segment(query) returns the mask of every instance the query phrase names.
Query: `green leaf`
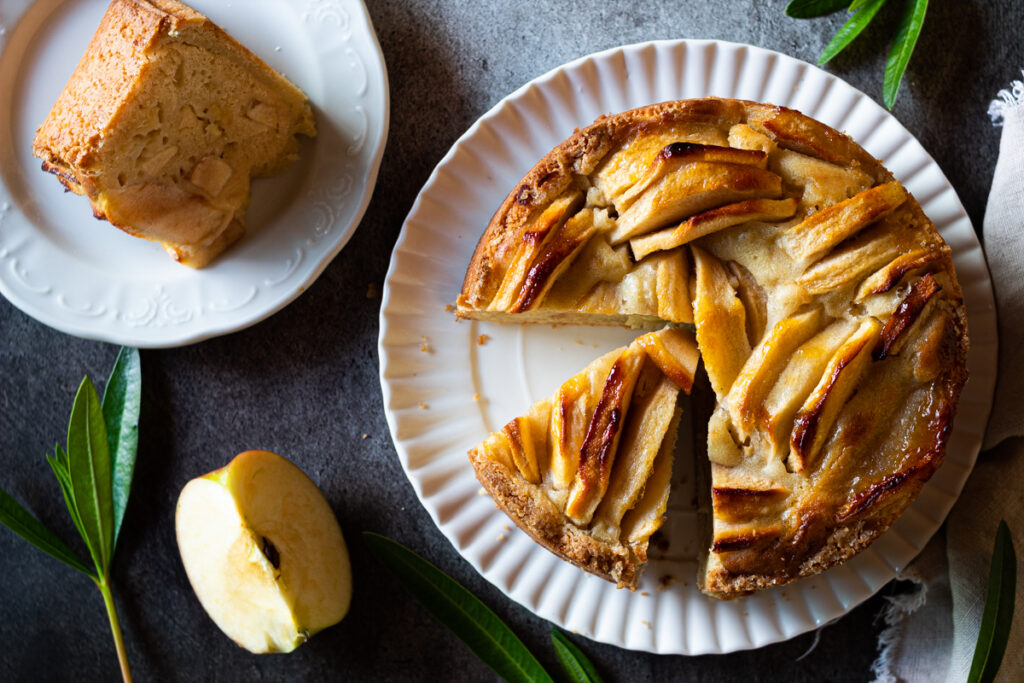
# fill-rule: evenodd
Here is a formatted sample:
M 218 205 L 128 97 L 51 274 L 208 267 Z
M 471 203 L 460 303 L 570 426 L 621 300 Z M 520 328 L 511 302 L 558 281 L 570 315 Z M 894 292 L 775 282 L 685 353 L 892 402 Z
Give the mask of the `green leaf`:
M 508 682 L 552 682 L 551 677 L 517 637 L 499 617 L 465 588 L 423 558 L 391 539 L 365 531 L 363 536 L 372 551 L 399 580 L 408 591 L 427 608 L 435 618 L 452 631 L 486 664 Z
M 563 633 L 556 628 L 552 628 L 551 633 L 552 642 L 557 656 L 565 672 L 572 683 L 602 683 L 602 680 L 591 662 L 577 646 Z
M 1011 628 L 1015 603 L 1016 569 L 1016 559 L 1011 535 L 1005 521 L 1001 521 L 997 531 L 990 571 L 985 604 L 977 643 L 968 679 L 969 683 L 987 683 L 994 680 L 999 669 L 1007 644 Z
M 853 0 L 848 7 L 848 11 L 852 13 L 858 10 L 872 1 L 870 0 Z
M 56 448 L 57 457 L 46 456 L 46 458 L 60 486 L 68 512 L 80 536 L 84 538 L 85 534 L 77 508 L 74 502 L 74 496 L 66 463 L 67 459 L 66 452 L 65 454 L 58 444 Z
M 27 541 L 50 556 L 95 579 L 96 575 L 64 542 L 23 507 L 4 490 L 0 488 L 0 522 Z
M 113 529 L 112 553 L 116 545 L 130 492 L 136 459 L 138 443 L 138 425 L 141 406 L 141 363 L 138 349 L 122 346 L 104 391 L 102 408 L 107 434 L 112 473 Z
M 886 0 L 869 0 L 869 2 L 849 18 L 826 47 L 819 59 L 818 64 L 823 65 L 832 59 L 848 46 L 868 25 L 878 12 Z
M 896 37 L 891 48 L 886 65 L 883 87 L 883 100 L 886 107 L 892 109 L 907 66 L 915 48 L 924 22 L 928 4 L 928 0 L 907 0 Z
M 84 532 L 84 538 L 100 576 L 106 576 L 112 551 L 112 526 L 113 512 L 111 486 L 111 464 L 104 418 L 96 390 L 89 377 L 84 377 L 75 398 L 68 427 L 67 448 L 71 486 L 74 501 Z
M 785 14 L 794 18 L 813 18 L 829 14 L 845 7 L 848 0 L 792 0 L 785 9 Z

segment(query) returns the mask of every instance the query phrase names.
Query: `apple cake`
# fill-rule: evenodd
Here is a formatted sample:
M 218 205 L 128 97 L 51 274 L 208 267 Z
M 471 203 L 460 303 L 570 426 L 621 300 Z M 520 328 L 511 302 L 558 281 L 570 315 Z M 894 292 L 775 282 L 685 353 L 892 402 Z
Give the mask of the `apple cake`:
M 693 333 L 682 328 L 670 328 L 639 337 L 628 346 L 606 353 L 561 385 L 552 397 L 536 402 L 524 415 L 515 418 L 468 453 L 478 477 L 500 507 L 530 536 L 563 559 L 627 588 L 634 588 L 647 558 L 648 539 L 662 525 L 667 504 L 679 412 L 677 402 L 678 391 L 690 392 L 699 357 Z
M 304 93 L 204 16 L 177 0 L 112 0 L 82 59 L 34 139 L 33 154 L 43 160 L 43 169 L 55 174 L 68 190 L 89 198 L 94 214 L 133 235 L 160 242 L 175 261 L 197 268 L 205 265 L 244 234 L 244 215 L 250 202 L 250 178 L 280 173 L 297 157 L 297 135 L 316 136 L 312 109 Z
M 814 574 L 849 559 L 872 542 L 898 518 L 942 460 L 966 372 L 967 332 L 962 296 L 948 248 L 911 194 L 878 162 L 847 136 L 795 111 L 761 103 L 709 98 L 658 104 L 599 119 L 552 150 L 512 190 L 487 227 L 473 254 L 455 310 L 460 317 L 508 323 L 618 324 L 637 327 L 693 325 L 707 380 L 709 409 L 699 451 L 706 454 L 707 544 L 698 579 L 702 591 L 725 599 Z M 596 539 L 601 530 L 590 517 L 575 519 L 574 531 Z M 475 472 L 493 494 L 501 486 L 474 455 Z M 510 513 L 519 522 L 549 518 L 526 507 Z M 527 529 L 543 541 L 546 530 Z

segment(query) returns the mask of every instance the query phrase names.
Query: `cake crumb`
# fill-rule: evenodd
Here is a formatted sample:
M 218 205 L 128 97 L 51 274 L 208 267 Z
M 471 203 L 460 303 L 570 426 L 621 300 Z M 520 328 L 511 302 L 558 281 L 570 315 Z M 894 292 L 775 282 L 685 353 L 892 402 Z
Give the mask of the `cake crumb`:
M 641 591 L 640 594 L 642 596 L 647 596 L 650 594 L 646 591 Z
M 578 339 L 577 339 L 573 341 L 575 344 L 580 345 L 582 346 L 584 343 L 582 340 Z
M 485 488 L 481 487 L 477 490 L 477 495 L 484 496 L 482 495 L 487 495 L 487 492 Z
M 658 583 L 657 590 L 662 591 L 667 589 L 673 584 L 677 581 L 676 577 L 666 574 L 659 578 Z
M 428 405 L 424 402 L 421 401 L 417 403 L 419 408 L 424 410 L 428 409 Z
M 499 542 L 506 540 L 506 535 L 504 534 L 499 534 L 495 539 Z
M 480 394 L 478 393 L 474 393 L 473 397 L 473 401 L 475 402 L 479 402 L 480 398 Z
M 361 436 L 362 440 L 363 438 L 364 440 L 369 438 L 369 434 L 367 433 L 363 433 Z
M 649 630 L 651 630 L 652 626 L 650 622 L 646 620 L 642 620 L 639 622 Z
M 506 531 L 510 531 L 510 527 L 508 524 L 504 524 L 503 527 Z
M 377 283 L 371 282 L 367 284 L 366 297 L 368 299 L 373 299 L 379 297 L 379 289 Z
M 477 345 L 482 346 L 488 342 L 492 338 L 486 334 L 480 334 L 477 339 Z
M 444 310 L 446 313 L 450 313 L 455 311 L 455 307 L 453 304 L 449 303 L 450 304 L 445 305 Z

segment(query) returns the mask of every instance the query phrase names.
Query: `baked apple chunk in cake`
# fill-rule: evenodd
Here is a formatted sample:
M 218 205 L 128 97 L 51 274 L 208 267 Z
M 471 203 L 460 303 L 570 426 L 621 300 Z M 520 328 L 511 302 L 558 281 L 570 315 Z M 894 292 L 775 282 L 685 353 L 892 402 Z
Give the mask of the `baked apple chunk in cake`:
M 315 136 L 316 130 L 310 103 L 301 91 L 205 17 L 177 0 L 113 0 L 72 76 L 35 137 L 33 151 L 70 191 L 87 196 L 97 218 L 103 218 L 130 234 L 160 242 L 173 259 L 190 267 L 201 268 L 243 235 L 252 177 L 278 174 L 297 158 L 297 135 Z
M 603 118 L 576 133 L 541 160 L 509 194 L 479 241 L 456 304 L 459 317 L 508 323 L 618 324 L 639 327 L 692 324 L 704 366 L 708 416 L 698 455 L 704 474 L 708 541 L 698 579 L 702 591 L 726 599 L 816 573 L 850 559 L 893 524 L 941 462 L 966 373 L 967 329 L 961 293 L 948 248 L 916 201 L 886 169 L 848 137 L 797 112 L 759 103 L 710 98 L 663 103 Z M 511 468 L 531 493 L 511 506 L 501 498 L 511 479 L 483 466 L 480 454 L 510 439 L 496 434 L 470 455 L 479 478 L 522 528 L 565 558 L 625 586 L 635 586 L 637 562 L 595 565 L 566 550 L 592 543 L 630 542 L 631 535 L 615 537 L 600 512 L 606 508 L 588 498 L 593 463 L 579 424 L 533 430 L 547 469 Z M 551 401 L 533 407 L 538 425 L 550 423 Z M 618 442 L 613 466 L 638 457 Z M 527 459 L 506 445 L 510 464 Z M 596 433 L 608 426 L 594 416 Z

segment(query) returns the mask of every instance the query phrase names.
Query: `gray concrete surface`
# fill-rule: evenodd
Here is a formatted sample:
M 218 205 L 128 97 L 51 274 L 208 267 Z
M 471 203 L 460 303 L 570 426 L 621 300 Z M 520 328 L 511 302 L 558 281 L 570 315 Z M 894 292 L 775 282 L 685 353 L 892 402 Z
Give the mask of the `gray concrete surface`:
M 435 0 L 368 0 L 389 69 L 392 101 L 390 137 L 374 199 L 355 237 L 316 283 L 287 309 L 248 330 L 181 349 L 143 352 L 144 395 L 138 472 L 114 568 L 115 591 L 137 681 L 367 680 L 378 681 L 492 680 L 494 676 L 389 577 L 363 547 L 359 532 L 373 530 L 401 540 L 463 582 L 505 619 L 547 666 L 557 667 L 549 642 L 549 624 L 507 600 L 461 559 L 430 521 L 401 470 L 386 427 L 378 387 L 376 346 L 380 298 L 366 298 L 368 283 L 381 284 L 404 217 L 436 162 L 473 121 L 506 94 L 561 63 L 616 45 L 661 38 L 717 38 L 768 47 L 813 62 L 842 20 L 840 15 L 807 23 L 783 17 L 784 0 L 641 0 L 631 3 L 573 0 L 540 0 L 518 3 Z M 349 540 L 357 588 L 349 617 L 290 656 L 255 657 L 232 645 L 206 617 L 189 587 L 177 554 L 173 528 L 174 501 L 186 480 L 224 464 L 235 452 L 254 446 L 289 455 L 316 479 L 332 503 Z M 934 156 L 962 197 L 975 225 L 980 227 L 999 137 L 984 114 L 989 100 L 1024 68 L 1020 31 L 1024 10 L 1020 3 L 975 1 L 933 3 L 894 113 Z M 117 349 L 54 332 L 0 299 L 0 483 L 70 539 L 73 533 L 42 455 L 61 437 L 75 388 L 83 374 L 105 378 Z M 100 597 L 87 580 L 51 560 L 4 530 L 0 535 L 0 681 L 116 680 L 117 666 Z M 877 596 L 820 632 L 820 641 L 810 654 L 814 633 L 752 652 L 694 658 L 636 653 L 582 639 L 577 641 L 609 681 L 869 681 L 883 596 Z M 829 69 L 880 101 L 886 44 L 893 36 L 901 2 L 890 2 L 868 32 Z

